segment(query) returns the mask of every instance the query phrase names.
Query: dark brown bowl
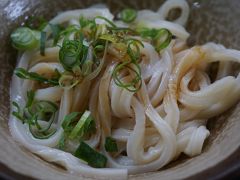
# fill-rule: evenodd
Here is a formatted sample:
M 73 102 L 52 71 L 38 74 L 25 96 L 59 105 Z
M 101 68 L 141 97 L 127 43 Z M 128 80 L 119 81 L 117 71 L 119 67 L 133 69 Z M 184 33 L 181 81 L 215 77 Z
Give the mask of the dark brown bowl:
M 4 172 L 13 178 L 24 179 L 24 175 L 34 178 L 45 179 L 84 179 L 78 174 L 69 174 L 67 171 L 45 161 L 34 155 L 13 140 L 9 132 L 7 123 L 9 114 L 9 90 L 11 78 L 16 62 L 16 58 L 17 52 L 10 46 L 9 36 L 11 32 L 25 21 L 25 17 L 32 15 L 39 15 L 43 16 L 47 19 L 54 17 L 58 12 L 70 9 L 84 8 L 99 2 L 105 2 L 115 14 L 124 7 L 131 7 L 139 9 L 145 8 L 150 9 L 157 10 L 160 5 L 163 1 L 149 0 L 145 1 L 131 0 L 123 0 L 119 1 L 107 0 L 103 1 L 99 0 L 57 0 L 53 1 L 47 0 L 1 0 L 0 5 L 0 95 L 0 171 Z M 240 135 L 239 131 L 240 127 L 240 103 L 219 117 L 210 120 L 208 124 L 211 134 L 206 143 L 202 154 L 193 158 L 182 157 L 161 170 L 157 172 L 129 176 L 129 179 L 218 179 L 235 172 L 235 175 L 239 175 L 240 167 Z M 223 0 L 189 0 L 191 11 L 190 18 L 186 29 L 192 34 L 189 42 L 192 43 L 202 44 L 208 41 L 213 41 L 233 48 L 240 49 L 240 5 L 239 0 L 231 0 L 227 1 Z

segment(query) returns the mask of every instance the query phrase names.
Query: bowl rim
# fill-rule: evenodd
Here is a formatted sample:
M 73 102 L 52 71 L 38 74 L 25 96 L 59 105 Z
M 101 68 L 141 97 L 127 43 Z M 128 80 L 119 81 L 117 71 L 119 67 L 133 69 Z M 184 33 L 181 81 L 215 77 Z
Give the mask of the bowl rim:
M 203 177 L 213 180 L 229 179 L 237 179 L 240 175 L 240 160 L 239 162 L 240 156 L 240 146 L 238 149 L 227 158 L 221 162 L 210 168 L 205 171 L 200 172 L 190 177 L 186 178 L 186 179 L 202 180 Z M 15 171 L 9 167 L 4 164 L 0 162 L 0 179 L 9 180 L 20 179 L 29 180 L 33 180 L 34 178 L 27 175 L 25 175 Z

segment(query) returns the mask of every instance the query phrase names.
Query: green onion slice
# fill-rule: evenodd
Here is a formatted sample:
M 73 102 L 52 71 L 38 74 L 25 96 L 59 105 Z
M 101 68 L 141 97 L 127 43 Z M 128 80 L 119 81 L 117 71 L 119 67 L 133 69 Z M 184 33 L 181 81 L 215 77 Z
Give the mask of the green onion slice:
M 27 99 L 26 108 L 30 107 L 33 103 L 34 98 L 35 94 L 36 93 L 32 90 L 31 90 L 27 92 Z
M 22 68 L 17 68 L 14 70 L 15 76 L 16 74 L 19 78 L 32 80 L 41 82 L 43 83 L 52 85 L 57 86 L 59 84 L 57 79 L 48 79 L 34 72 L 29 72 L 26 70 Z
M 111 42 L 115 43 L 119 40 L 118 39 L 116 36 L 109 34 L 104 34 L 100 36 L 99 39 L 105 40 Z
M 97 16 L 96 15 L 95 20 L 97 19 L 101 19 L 105 21 L 111 26 L 115 28 L 117 27 L 113 22 L 106 18 L 102 16 Z
M 93 121 L 94 121 L 91 115 L 90 111 L 85 111 L 84 114 L 83 114 L 78 122 L 71 132 L 69 136 L 70 139 L 73 139 L 77 137 L 78 136 L 82 137 L 87 131 L 89 126 L 92 120 Z
M 75 122 L 80 115 L 80 113 L 78 112 L 73 112 L 65 116 L 62 124 L 62 128 L 63 128 L 65 133 L 70 133 L 72 131 L 73 127 L 72 123 Z
M 102 154 L 96 151 L 89 146 L 89 145 L 82 141 L 76 151 L 74 155 L 78 158 L 88 163 L 88 165 L 89 165 L 96 168 L 102 168 L 106 167 L 107 162 L 107 158 Z
M 64 133 L 63 133 L 58 143 L 57 148 L 61 149 L 59 150 L 64 150 L 65 146 L 65 137 Z
M 17 110 L 18 111 L 13 111 L 12 114 L 23 122 L 28 124 L 29 128 L 30 131 L 33 136 L 34 137 L 38 139 L 47 139 L 53 135 L 56 131 L 56 129 L 52 128 L 51 127 L 55 119 L 55 115 L 58 109 L 58 107 L 55 103 L 48 101 L 34 101 L 34 90 L 33 92 L 32 90 L 27 92 L 27 102 L 25 107 L 23 111 L 21 110 L 19 105 L 15 102 L 12 102 L 13 106 L 15 106 Z M 45 124 L 46 123 L 43 128 L 39 123 L 38 120 L 42 120 Z
M 105 148 L 107 152 L 117 152 L 118 151 L 118 147 L 116 141 L 116 140 L 111 137 L 106 137 L 105 142 Z
M 107 34 L 107 26 L 104 24 L 100 24 L 96 26 L 95 39 L 95 40 L 99 38 L 99 36 L 104 35 L 102 34 Z
M 144 45 L 140 40 L 134 39 L 129 39 L 125 40 L 127 43 L 128 44 L 127 48 L 127 52 L 133 62 L 137 62 L 137 61 L 140 57 L 140 47 L 138 46 L 144 47 Z
M 110 27 L 106 28 L 112 31 L 115 31 L 120 32 L 118 31 L 123 32 L 127 32 L 125 33 L 129 32 L 133 34 L 137 34 L 138 33 L 134 30 L 130 28 L 124 27 Z
M 158 51 L 158 52 L 167 47 L 170 43 L 172 39 L 172 34 L 168 29 L 162 28 L 163 29 L 159 29 L 156 35 L 153 39 L 153 43 L 155 44 L 156 51 Z
M 46 32 L 42 31 L 41 32 L 40 45 L 40 53 L 43 57 L 45 55 L 45 51 L 46 37 Z
M 82 50 L 84 45 L 82 40 L 64 40 L 61 48 L 60 49 L 59 54 L 59 58 L 60 62 L 67 71 L 71 71 L 74 66 L 80 65 L 80 60 L 83 55 L 82 52 L 83 54 Z
M 171 32 L 167 29 L 164 28 L 160 29 L 151 29 L 144 27 L 141 27 L 137 28 L 137 31 L 141 37 L 146 38 L 150 38 L 152 40 L 155 47 L 156 51 L 159 51 L 158 52 L 167 47 L 170 43 L 173 37 Z
M 76 78 L 72 73 L 64 72 L 66 73 L 63 73 L 59 79 L 59 85 L 64 88 L 69 89 L 70 89 L 77 85 L 81 80 L 80 78 Z
M 123 22 L 129 23 L 135 20 L 137 16 L 137 11 L 135 9 L 127 8 L 123 10 L 122 10 L 120 14 L 120 17 Z
M 29 129 L 34 138 L 39 139 L 48 139 L 49 138 L 56 133 L 56 130 L 52 130 L 51 132 L 46 133 L 42 133 L 36 132 L 33 126 L 29 123 Z
M 91 28 L 96 26 L 96 24 L 94 20 L 85 18 L 84 16 L 81 16 L 79 20 L 80 26 L 82 28 L 88 27 Z
M 25 27 L 19 27 L 21 28 L 17 28 L 11 35 L 11 38 L 13 47 L 19 50 L 31 50 L 37 48 L 39 46 L 40 32 L 38 31 L 34 31 L 29 28 Z
M 56 45 L 60 37 L 60 34 L 63 28 L 64 27 L 59 26 L 61 25 L 55 24 L 49 24 L 50 27 L 52 31 L 53 41 L 53 46 L 57 46 Z
M 35 115 L 36 115 L 35 124 L 41 132 L 45 132 L 49 130 L 55 118 L 55 113 L 56 113 L 58 109 L 57 105 L 49 101 L 36 101 L 38 102 L 34 102 L 32 106 L 30 108 L 30 112 Z M 45 119 L 43 120 L 48 121 L 48 126 L 45 128 L 43 128 L 38 124 L 37 119 Z
M 33 115 L 30 119 L 29 125 L 29 129 L 33 136 L 38 139 L 46 139 L 53 135 L 56 131 L 56 128 L 55 130 L 51 129 L 52 124 L 55 118 L 56 110 L 57 112 L 58 108 L 57 105 L 49 101 L 36 101 L 38 102 L 34 102 L 32 106 L 29 109 L 29 110 Z M 39 119 L 41 119 L 48 122 L 47 126 L 43 128 L 38 122 Z
M 14 101 L 13 100 L 12 104 L 16 109 L 18 111 L 13 111 L 12 114 L 14 116 L 18 119 L 22 121 L 22 123 L 25 123 L 25 120 L 22 113 L 20 108 L 18 104 Z
M 140 67 L 137 63 L 133 62 L 124 62 L 120 64 L 119 64 L 115 67 L 112 75 L 115 83 L 116 83 L 117 86 L 124 88 L 131 92 L 136 92 L 140 89 L 142 84 L 141 75 L 141 71 Z M 127 69 L 136 76 L 130 81 L 132 82 L 127 83 L 123 82 L 119 77 L 119 74 L 122 69 Z M 130 66 L 132 65 L 133 67 Z

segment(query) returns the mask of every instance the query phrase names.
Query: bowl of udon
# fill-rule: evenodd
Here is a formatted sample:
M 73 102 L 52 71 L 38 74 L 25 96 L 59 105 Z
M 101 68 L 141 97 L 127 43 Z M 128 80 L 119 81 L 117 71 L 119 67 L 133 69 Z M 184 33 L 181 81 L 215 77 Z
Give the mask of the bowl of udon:
M 240 33 L 239 4 L 237 0 L 225 1 L 175 0 L 157 1 L 99 1 L 89 0 L 85 1 L 5 0 L 0 5 L 0 50 L 1 87 L 0 120 L 0 161 L 9 177 L 43 179 L 184 179 L 221 178 L 238 169 L 238 162 L 240 142 L 239 100 L 240 96 Z

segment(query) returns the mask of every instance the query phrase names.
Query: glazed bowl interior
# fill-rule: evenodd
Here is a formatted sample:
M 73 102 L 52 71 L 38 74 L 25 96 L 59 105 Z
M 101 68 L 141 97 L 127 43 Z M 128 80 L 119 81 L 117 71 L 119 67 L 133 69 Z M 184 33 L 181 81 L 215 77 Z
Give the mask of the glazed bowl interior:
M 131 7 L 139 9 L 148 9 L 157 10 L 163 1 L 149 0 L 148 1 L 130 0 L 113 1 L 107 0 L 86 0 L 82 1 L 78 0 L 73 0 L 69 1 L 59 0 L 52 1 L 46 0 L 2 0 L 0 4 L 0 70 L 1 74 L 0 77 L 0 162 L 14 171 L 20 174 L 26 175 L 30 177 L 44 179 L 79 179 L 82 175 L 67 172 L 66 170 L 58 166 L 49 163 L 34 155 L 22 146 L 14 141 L 11 136 L 8 129 L 9 105 L 9 94 L 11 78 L 16 62 L 17 52 L 12 48 L 9 40 L 9 36 L 13 29 L 25 22 L 27 16 L 42 16 L 47 19 L 50 19 L 60 12 L 71 9 L 85 8 L 98 3 L 102 2 L 108 6 L 114 14 L 126 7 Z M 224 169 L 224 164 L 229 158 L 233 158 L 233 155 L 239 154 L 240 136 L 239 130 L 240 128 L 240 103 L 220 116 L 209 120 L 208 127 L 211 133 L 204 145 L 203 153 L 193 158 L 189 158 L 182 156 L 176 161 L 156 172 L 147 173 L 138 175 L 131 175 L 128 179 L 183 179 L 190 178 L 201 179 L 207 175 L 214 176 Z M 187 29 L 191 34 L 189 40 L 189 44 L 202 44 L 211 41 L 222 44 L 228 48 L 233 48 L 240 49 L 240 30 L 240 4 L 238 0 L 231 0 L 227 1 L 223 0 L 211 0 L 207 1 L 195 0 L 188 0 L 191 9 Z

